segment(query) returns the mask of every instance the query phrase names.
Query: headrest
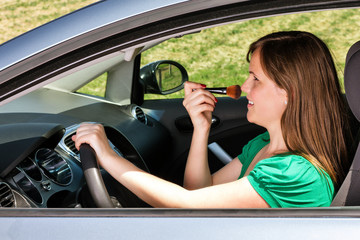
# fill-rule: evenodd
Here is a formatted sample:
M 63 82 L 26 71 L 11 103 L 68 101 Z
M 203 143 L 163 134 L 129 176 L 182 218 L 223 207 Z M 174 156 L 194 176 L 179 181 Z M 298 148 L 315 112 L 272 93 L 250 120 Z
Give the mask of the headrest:
M 360 41 L 359 41 L 352 45 L 347 54 L 344 72 L 344 82 L 346 95 L 349 106 L 358 121 L 360 121 Z

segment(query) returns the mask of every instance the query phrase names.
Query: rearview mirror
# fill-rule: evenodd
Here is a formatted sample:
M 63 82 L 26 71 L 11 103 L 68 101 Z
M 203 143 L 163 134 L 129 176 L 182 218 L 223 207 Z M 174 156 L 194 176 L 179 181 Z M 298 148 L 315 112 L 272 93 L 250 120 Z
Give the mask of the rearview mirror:
M 183 83 L 188 80 L 188 76 L 187 72 L 184 67 L 180 64 L 174 61 L 168 60 L 161 60 L 149 64 L 145 66 L 140 69 L 140 79 L 144 87 L 145 93 L 159 94 L 164 95 L 176 92 L 183 89 Z

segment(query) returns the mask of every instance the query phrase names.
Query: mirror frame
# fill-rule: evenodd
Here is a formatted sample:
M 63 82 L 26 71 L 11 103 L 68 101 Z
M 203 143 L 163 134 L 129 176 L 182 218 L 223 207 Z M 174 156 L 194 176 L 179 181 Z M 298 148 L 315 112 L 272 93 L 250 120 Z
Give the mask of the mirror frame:
M 188 75 L 186 70 L 180 63 L 170 60 L 159 60 L 161 61 L 156 61 L 148 64 L 141 68 L 140 71 L 140 80 L 144 87 L 144 93 L 158 94 L 165 95 L 173 93 L 183 89 L 184 82 L 188 81 Z M 172 65 L 176 67 L 180 70 L 182 77 L 182 83 L 178 86 L 174 88 L 164 91 L 162 91 L 158 83 L 156 76 L 156 71 L 161 64 L 168 64 Z

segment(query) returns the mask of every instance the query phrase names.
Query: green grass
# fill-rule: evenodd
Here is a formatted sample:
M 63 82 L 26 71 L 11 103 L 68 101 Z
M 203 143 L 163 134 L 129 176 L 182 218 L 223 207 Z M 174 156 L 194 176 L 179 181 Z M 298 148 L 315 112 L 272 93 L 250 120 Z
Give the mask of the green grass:
M 167 41 L 149 50 L 142 54 L 142 65 L 154 61 L 168 59 L 179 62 L 188 70 L 189 80 L 203 83 L 210 87 L 225 86 L 236 84 L 242 85 L 248 75 L 248 63 L 244 60 L 249 44 L 262 36 L 271 32 L 283 30 L 300 30 L 312 32 L 325 41 L 332 51 L 341 81 L 343 72 L 346 53 L 349 47 L 360 38 L 360 8 L 351 10 L 342 10 L 315 12 L 272 17 L 241 22 L 204 30 L 198 34 L 193 34 Z M 51 20 L 94 2 L 96 0 L 2 0 L 0 7 L 0 44 L 24 32 Z M 82 92 L 100 96 L 104 96 L 106 80 L 106 75 L 103 75 L 80 90 Z M 183 97 L 183 91 L 163 97 L 167 98 Z M 160 96 L 148 94 L 145 99 L 160 98 Z
M 78 92 L 86 94 L 88 94 L 96 96 L 105 97 L 106 84 L 107 78 L 107 72 L 106 72 L 84 86 L 78 90 Z
M 68 13 L 97 1 L 98 0 L 1 0 L 0 9 L 0 44 L 27 31 Z
M 173 39 L 151 49 L 142 55 L 142 63 L 145 64 L 156 60 L 165 59 L 169 59 L 177 61 L 183 65 L 187 70 L 189 75 L 189 80 L 202 83 L 212 87 L 223 86 L 228 86 L 233 84 L 237 84 L 241 85 L 246 79 L 248 75 L 248 64 L 245 59 L 248 47 L 251 43 L 260 37 L 275 31 L 286 30 L 299 30 L 312 32 L 325 41 L 331 50 L 333 54 L 340 78 L 342 83 L 342 78 L 346 53 L 349 47 L 355 42 L 360 39 L 360 9 L 354 10 L 341 10 L 317 12 L 288 15 L 246 21 L 204 30 L 202 33 L 189 35 L 179 39 Z M 147 99 L 158 98 L 160 96 L 147 95 Z M 165 97 L 184 97 L 178 93 L 174 95 Z

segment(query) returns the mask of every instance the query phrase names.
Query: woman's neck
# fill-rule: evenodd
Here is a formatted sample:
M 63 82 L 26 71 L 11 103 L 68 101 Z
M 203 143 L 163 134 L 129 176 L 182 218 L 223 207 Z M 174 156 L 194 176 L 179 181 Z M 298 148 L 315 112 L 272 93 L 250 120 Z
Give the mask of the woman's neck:
M 282 133 L 281 127 L 274 129 L 267 129 L 269 133 L 270 139 L 270 141 L 268 145 L 267 144 L 266 152 L 269 154 L 274 155 L 285 152 L 289 151 L 287 147 L 286 146 Z

